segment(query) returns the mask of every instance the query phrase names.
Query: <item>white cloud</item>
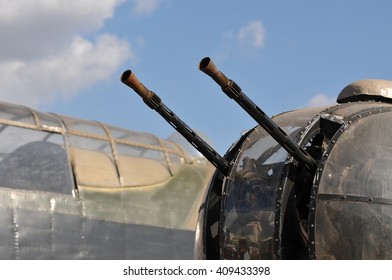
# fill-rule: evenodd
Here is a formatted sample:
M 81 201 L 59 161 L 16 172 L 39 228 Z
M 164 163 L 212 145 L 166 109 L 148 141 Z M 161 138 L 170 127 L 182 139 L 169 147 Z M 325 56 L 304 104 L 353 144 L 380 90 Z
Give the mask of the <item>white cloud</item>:
M 312 97 L 308 103 L 308 106 L 313 107 L 325 106 L 330 105 L 336 104 L 336 98 L 327 96 L 328 95 L 322 94 L 317 94 L 316 96 Z
M 29 0 L 20 0 L 14 1 L 0 0 L 0 37 L 3 41 L 0 45 L 0 59 L 11 58 L 9 57 L 29 58 L 44 54 L 54 50 L 70 40 L 76 33 L 81 35 L 96 31 L 103 26 L 105 20 L 113 16 L 115 7 L 121 2 L 118 0 L 107 0 L 103 1 L 85 0 L 37 0 L 33 1 Z
M 54 56 L 46 57 L 31 61 L 13 60 L 0 64 L 0 99 L 18 103 L 21 102 L 26 105 L 35 106 L 53 101 L 56 97 L 61 97 L 65 99 L 70 98 L 82 89 L 90 86 L 99 81 L 107 79 L 123 63 L 124 59 L 132 58 L 133 56 L 129 43 L 110 35 L 105 34 L 98 37 L 95 42 L 91 42 L 79 36 L 75 36 L 70 45 L 65 48 Z
M 158 0 L 133 0 L 134 3 L 135 1 L 135 5 L 133 11 L 133 12 L 140 15 L 148 15 L 150 14 L 158 8 L 160 4 L 160 1 Z
M 220 59 L 225 59 L 234 53 L 239 54 L 248 53 L 252 53 L 259 50 L 263 47 L 265 39 L 265 29 L 260 21 L 251 21 L 246 25 L 236 30 L 227 30 L 223 32 L 221 36 L 223 45 L 219 51 L 219 55 Z
M 76 0 L 20 0 L 16 1 L 4 0 L 0 0 L 0 5 L 2 8 L 0 11 L 0 21 L 2 22 L 23 24 L 27 22 L 31 22 L 36 19 L 43 20 L 53 18 L 60 19 L 60 22 L 70 17 L 73 17 L 73 22 L 68 22 L 72 25 L 78 25 L 83 21 L 82 25 L 93 26 L 100 25 L 104 19 L 110 18 L 113 14 L 114 8 L 124 1 L 122 0 L 107 0 L 103 1 L 87 0 L 80 1 Z
M 258 49 L 262 48 L 264 43 L 265 34 L 265 30 L 261 22 L 259 21 L 252 21 L 246 26 L 241 28 L 238 33 L 238 39 L 240 44 L 252 47 Z
M 36 106 L 49 102 L 59 97 L 67 98 L 76 94 L 81 90 L 109 77 L 125 60 L 135 58 L 130 44 L 126 41 L 109 34 L 101 34 L 94 40 L 88 40 L 82 36 L 98 31 L 103 26 L 104 21 L 112 17 L 115 9 L 124 0 L 107 0 L 103 1 L 85 0 L 22 0 L 14 1 L 0 0 L 0 37 L 3 41 L 0 45 L 0 100 L 26 104 Z

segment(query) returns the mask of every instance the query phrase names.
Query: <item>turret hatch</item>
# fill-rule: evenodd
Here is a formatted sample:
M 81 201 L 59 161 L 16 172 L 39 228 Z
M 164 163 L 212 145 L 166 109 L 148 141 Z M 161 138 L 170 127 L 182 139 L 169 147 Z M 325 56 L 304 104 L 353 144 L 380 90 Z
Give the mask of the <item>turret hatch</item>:
M 361 80 L 350 84 L 343 89 L 340 93 L 337 99 L 337 103 L 345 103 L 350 102 L 372 100 L 388 102 L 392 102 L 392 81 L 388 80 L 374 79 L 370 79 L 368 80 Z

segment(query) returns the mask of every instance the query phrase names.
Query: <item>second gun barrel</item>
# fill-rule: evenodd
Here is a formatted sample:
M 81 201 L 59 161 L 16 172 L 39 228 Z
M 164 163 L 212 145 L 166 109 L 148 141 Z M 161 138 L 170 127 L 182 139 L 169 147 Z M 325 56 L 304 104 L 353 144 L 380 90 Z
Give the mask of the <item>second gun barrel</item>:
M 220 85 L 223 92 L 229 97 L 234 100 L 262 127 L 294 158 L 299 162 L 305 165 L 309 170 L 314 171 L 316 167 L 316 161 L 304 149 L 299 146 L 297 142 L 288 135 L 263 111 L 250 99 L 244 94 L 239 86 L 233 81 L 227 78 L 215 65 L 209 57 L 205 57 L 199 64 L 199 69 L 204 72 Z

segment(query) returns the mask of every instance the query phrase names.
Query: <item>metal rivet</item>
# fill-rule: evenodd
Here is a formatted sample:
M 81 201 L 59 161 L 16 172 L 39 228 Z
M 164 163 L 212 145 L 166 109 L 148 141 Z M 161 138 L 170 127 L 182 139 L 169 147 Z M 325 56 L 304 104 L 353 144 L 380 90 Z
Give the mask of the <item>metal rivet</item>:
M 370 202 L 372 202 L 374 200 L 371 196 L 368 200 Z
M 347 196 L 343 195 L 342 198 L 343 200 L 347 199 Z

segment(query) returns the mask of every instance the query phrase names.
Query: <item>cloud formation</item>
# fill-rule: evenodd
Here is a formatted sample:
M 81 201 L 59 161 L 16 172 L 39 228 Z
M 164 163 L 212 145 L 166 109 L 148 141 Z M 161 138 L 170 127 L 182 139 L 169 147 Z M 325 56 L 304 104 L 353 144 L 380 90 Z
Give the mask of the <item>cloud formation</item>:
M 325 106 L 330 105 L 336 104 L 336 98 L 334 97 L 330 97 L 324 94 L 318 94 L 313 97 L 312 97 L 308 103 L 308 106 L 313 107 Z
M 160 3 L 160 1 L 158 0 L 133 0 L 134 3 L 135 1 L 135 7 L 134 5 L 133 11 L 135 14 L 142 15 L 148 15 L 155 11 L 159 7 Z
M 265 35 L 265 30 L 261 22 L 259 21 L 251 21 L 249 24 L 241 28 L 238 33 L 238 39 L 240 44 L 243 45 L 255 48 L 255 49 L 259 49 L 263 47 Z
M 220 50 L 220 58 L 224 59 L 228 57 L 232 54 L 236 54 L 251 53 L 259 51 L 264 45 L 265 39 L 265 34 L 266 32 L 261 21 L 250 21 L 247 25 L 243 26 L 236 30 L 227 30 L 222 33 L 222 38 L 223 46 Z
M 38 0 L 34 1 L 24 0 L 12 1 L 0 0 L 0 35 L 2 39 L 0 46 L 0 100 L 36 106 L 50 102 L 59 97 L 68 98 L 76 94 L 83 89 L 110 77 L 125 60 L 135 58 L 130 44 L 126 41 L 109 34 L 101 34 L 94 40 L 88 40 L 84 36 L 99 30 L 103 25 L 105 20 L 113 16 L 114 10 L 122 1 L 118 0 L 97 1 L 89 0 L 80 1 L 76 0 Z
M 22 102 L 27 105 L 34 106 L 51 102 L 58 97 L 65 99 L 69 98 L 76 94 L 81 89 L 89 87 L 99 81 L 107 79 L 118 67 L 123 61 L 125 57 L 132 58 L 132 54 L 129 43 L 107 34 L 98 37 L 95 42 L 91 42 L 79 36 L 75 36 L 70 44 L 54 55 L 26 61 L 16 59 L 0 63 L 0 93 L 1 99 L 17 103 Z

